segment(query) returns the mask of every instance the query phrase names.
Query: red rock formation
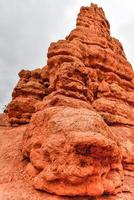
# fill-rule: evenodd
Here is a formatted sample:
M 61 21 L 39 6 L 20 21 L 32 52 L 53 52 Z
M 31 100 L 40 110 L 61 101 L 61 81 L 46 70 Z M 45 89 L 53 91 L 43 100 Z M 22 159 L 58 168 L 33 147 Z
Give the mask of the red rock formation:
M 7 109 L 9 120 L 9 121 L 12 125 L 29 123 L 32 113 L 36 112 L 35 111 L 35 104 L 43 99 L 43 97 L 47 95 L 48 93 L 48 89 L 49 81 L 47 77 L 47 67 L 43 67 L 45 68 L 28 71 L 30 70 L 24 70 L 20 71 L 19 75 L 20 79 L 12 94 L 13 100 L 8 104 Z
M 131 195 L 130 190 L 134 192 L 134 178 L 129 176 L 131 175 L 130 174 L 126 175 L 123 183 L 128 185 L 123 188 L 124 192 L 116 194 L 117 195 L 106 195 L 99 197 L 67 197 L 63 196 L 63 197 L 56 195 L 43 192 L 39 190 L 35 190 L 32 185 L 32 180 L 36 173 L 36 170 L 32 167 L 31 163 L 27 164 L 29 160 L 23 160 L 22 158 L 22 154 L 21 150 L 22 146 L 22 140 L 27 124 L 26 126 L 12 127 L 6 126 L 6 123 L 1 126 L 1 122 L 0 125 L 0 199 L 3 200 L 45 200 L 99 200 L 133 200 L 132 193 Z M 4 121 L 5 116 L 2 121 L 4 122 Z M 1 121 L 1 116 L 0 118 L 0 123 Z
M 85 108 L 73 108 L 64 105 L 62 106 L 53 106 L 38 112 L 33 116 L 30 124 L 27 129 L 24 139 L 24 155 L 30 158 L 32 165 L 37 171 L 34 182 L 35 189 L 43 190 L 60 195 L 77 196 L 75 195 L 86 196 L 98 196 L 104 193 L 116 193 L 122 185 L 123 178 L 120 149 L 115 141 L 114 141 L 112 133 L 103 120 L 96 112 Z
M 115 199 L 121 199 L 125 198 L 123 192 L 131 192 L 130 181 L 126 182 L 126 175 L 133 178 L 134 162 L 134 156 L 133 152 L 134 146 L 133 134 L 134 126 L 134 88 L 133 73 L 131 65 L 127 60 L 120 42 L 116 39 L 110 36 L 110 26 L 102 9 L 97 7 L 97 5 L 91 4 L 91 7 L 82 7 L 78 16 L 76 27 L 66 38 L 50 45 L 48 52 L 48 58 L 47 67 L 42 70 L 31 72 L 30 71 L 21 73 L 19 82 L 13 93 L 13 100 L 8 107 L 8 115 L 12 124 L 29 122 L 32 112 L 32 118 L 25 132 L 23 140 L 23 156 L 29 159 L 29 163 L 27 167 L 27 171 L 34 179 L 34 188 L 59 195 L 78 196 L 98 196 L 106 194 L 116 194 Z M 129 200 L 134 198 L 130 193 Z

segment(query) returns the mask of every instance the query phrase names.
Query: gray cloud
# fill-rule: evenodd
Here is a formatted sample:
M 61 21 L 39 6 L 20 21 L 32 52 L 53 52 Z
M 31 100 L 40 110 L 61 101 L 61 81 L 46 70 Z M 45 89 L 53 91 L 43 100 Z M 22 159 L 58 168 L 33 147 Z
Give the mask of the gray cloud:
M 84 5 L 88 5 L 92 2 L 88 0 L 22 0 L 0 0 L 0 111 L 2 111 L 3 106 L 9 102 L 11 98 L 11 94 L 12 90 L 17 82 L 18 78 L 17 73 L 22 69 L 33 69 L 37 67 L 41 67 L 46 64 L 46 59 L 47 49 L 49 45 L 52 41 L 56 41 L 65 37 L 75 25 L 75 20 L 80 7 L 80 6 Z M 123 44 L 126 54 L 131 63 L 134 63 L 133 53 L 134 47 L 134 40 L 133 36 L 134 32 L 134 10 L 133 1 L 129 0 L 125 1 L 119 0 L 114 0 L 110 1 L 104 0 L 94 0 L 94 2 L 103 7 L 110 22 L 111 26 L 111 31 L 114 36 L 121 40 Z

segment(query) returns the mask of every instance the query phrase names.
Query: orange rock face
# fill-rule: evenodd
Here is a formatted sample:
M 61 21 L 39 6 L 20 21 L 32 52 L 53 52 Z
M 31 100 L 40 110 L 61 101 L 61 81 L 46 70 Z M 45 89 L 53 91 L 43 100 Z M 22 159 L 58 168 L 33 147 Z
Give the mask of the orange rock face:
M 31 122 L 26 131 L 24 138 L 23 149 L 24 147 L 24 156 L 30 157 L 32 165 L 37 171 L 37 175 L 34 180 L 34 185 L 36 189 L 45 190 L 49 192 L 53 192 L 59 195 L 66 195 L 73 196 L 77 195 L 84 196 L 88 195 L 92 196 L 101 195 L 105 192 L 110 193 L 116 192 L 116 189 L 122 186 L 123 177 L 121 161 L 121 153 L 112 133 L 101 117 L 96 112 L 89 109 L 80 107 L 76 108 L 64 105 L 62 106 L 57 105 L 38 111 L 32 118 Z M 69 103 L 73 102 L 73 97 Z
M 43 99 L 43 97 L 47 95 L 48 93 L 48 87 L 49 81 L 47 77 L 47 67 L 45 67 L 41 69 L 31 70 L 33 71 L 24 70 L 20 71 L 19 75 L 20 79 L 12 94 L 13 99 L 12 99 L 11 103 L 8 104 L 7 109 L 9 120 L 9 122 L 13 125 L 20 124 L 24 124 L 29 123 L 32 113 L 36 112 L 35 111 L 35 104 Z
M 130 181 L 126 182 L 125 176 L 133 177 L 134 173 L 134 140 L 133 136 L 134 126 L 134 83 L 133 79 L 134 75 L 131 64 L 127 60 L 121 44 L 118 40 L 110 36 L 110 26 L 102 9 L 92 3 L 90 7 L 82 7 L 77 19 L 76 27 L 65 39 L 51 44 L 48 50 L 48 58 L 47 67 L 32 71 L 24 71 L 20 72 L 20 80 L 13 93 L 13 100 L 8 106 L 8 111 L 9 121 L 12 125 L 16 124 L 21 124 L 30 122 L 26 129 L 23 139 L 23 156 L 29 160 L 27 167 L 27 173 L 33 177 L 33 184 L 36 189 L 45 191 L 59 195 L 76 196 L 89 196 L 94 197 L 107 194 L 112 195 L 116 195 L 114 200 L 125 199 L 123 191 L 130 194 L 129 200 L 134 198 L 131 193 Z M 121 197 L 117 196 L 119 192 Z M 96 199 L 104 199 L 99 197 Z

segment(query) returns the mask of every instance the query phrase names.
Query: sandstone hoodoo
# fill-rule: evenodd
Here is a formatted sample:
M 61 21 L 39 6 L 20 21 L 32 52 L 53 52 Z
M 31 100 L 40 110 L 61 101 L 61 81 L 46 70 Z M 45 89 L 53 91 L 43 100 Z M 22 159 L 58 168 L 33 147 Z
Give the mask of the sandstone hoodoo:
M 64 39 L 50 45 L 47 56 L 48 56 L 47 66 L 31 71 L 27 71 L 23 70 L 19 73 L 20 79 L 13 92 L 13 98 L 7 107 L 7 110 L 10 124 L 12 125 L 29 123 L 24 134 L 22 151 L 24 158 L 27 158 L 29 162 L 26 167 L 26 172 L 32 177 L 34 188 L 54 194 L 64 196 L 90 196 L 100 200 L 103 199 L 103 195 L 107 194 L 107 199 L 117 200 L 126 198 L 129 200 L 134 199 L 133 193 L 134 189 L 134 125 L 134 75 L 131 64 L 127 60 L 121 43 L 110 35 L 110 26 L 105 16 L 104 11 L 94 4 L 89 7 L 82 7 L 78 16 L 75 29 Z
M 27 70 L 24 70 L 20 71 L 19 75 L 20 79 L 12 94 L 13 99 L 12 100 L 7 107 L 9 122 L 12 124 L 10 125 L 23 124 L 29 123 L 32 113 L 36 112 L 35 111 L 35 104 L 43 99 L 43 97 L 47 95 L 48 93 L 48 84 L 47 71 L 47 67 L 45 67 L 41 69 L 36 69 L 31 71 Z

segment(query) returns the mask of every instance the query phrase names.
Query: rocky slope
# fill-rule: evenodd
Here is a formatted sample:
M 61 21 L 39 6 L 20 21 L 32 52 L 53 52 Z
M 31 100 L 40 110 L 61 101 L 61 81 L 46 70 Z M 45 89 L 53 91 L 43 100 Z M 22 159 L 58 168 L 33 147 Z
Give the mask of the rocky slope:
M 8 139 L 9 146 L 4 146 L 4 154 L 2 151 L 2 163 L 9 155 L 9 160 L 4 165 L 11 167 L 11 181 L 9 176 L 1 193 L 6 200 L 12 194 L 13 199 L 19 200 L 18 194 L 23 193 L 23 189 L 22 184 L 26 183 L 24 195 L 23 199 L 67 199 L 81 199 L 85 200 L 94 199 L 102 200 L 106 199 L 113 200 L 134 199 L 134 139 L 133 135 L 134 127 L 134 75 L 131 64 L 127 60 L 121 44 L 117 39 L 111 37 L 110 32 L 110 26 L 102 9 L 92 3 L 90 7 L 82 7 L 77 19 L 76 27 L 65 39 L 51 44 L 48 50 L 48 59 L 47 66 L 42 68 L 31 71 L 26 71 L 22 70 L 19 74 L 20 80 L 13 92 L 13 98 L 7 107 L 8 116 L 10 125 L 8 128 L 2 128 L 1 134 L 2 140 L 7 140 L 6 135 L 11 136 L 11 140 Z M 10 173 L 5 167 L 5 175 L 1 169 L 0 173 L 3 178 L 1 182 L 3 186 L 3 181 L 6 174 Z M 17 187 L 14 183 L 14 175 L 18 181 Z M 14 128 L 10 127 L 15 125 L 28 124 Z M 20 193 L 14 194 L 15 187 Z M 13 146 L 13 140 L 16 144 L 17 149 Z M 16 161 L 15 169 L 15 173 L 13 167 Z M 5 150 L 10 147 L 10 151 Z M 2 144 L 7 142 L 3 141 Z

